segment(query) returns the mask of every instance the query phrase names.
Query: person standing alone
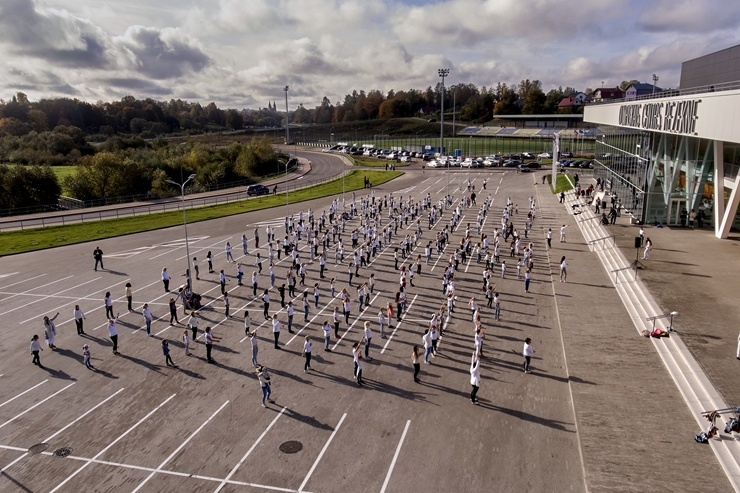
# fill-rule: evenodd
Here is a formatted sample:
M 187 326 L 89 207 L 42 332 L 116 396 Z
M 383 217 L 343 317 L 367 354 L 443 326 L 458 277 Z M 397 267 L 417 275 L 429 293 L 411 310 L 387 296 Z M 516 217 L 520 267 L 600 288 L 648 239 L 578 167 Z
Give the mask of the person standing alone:
M 94 270 L 97 271 L 98 265 L 99 263 L 101 270 L 104 270 L 103 261 L 103 251 L 98 247 L 96 247 L 93 253 L 93 256 L 95 261 Z
M 86 319 L 83 311 L 80 309 L 79 305 L 75 305 L 75 308 L 73 312 L 73 315 L 75 322 L 78 335 L 82 335 L 85 334 L 84 329 L 84 322 L 82 321 Z
M 471 361 L 470 374 L 471 378 L 470 381 L 472 389 L 470 396 L 471 403 L 475 404 L 479 404 L 477 397 L 477 393 L 479 389 L 480 385 L 479 355 L 476 351 L 472 356 Z
M 524 361 L 523 364 L 523 371 L 526 373 L 531 373 L 530 368 L 530 361 L 535 351 L 531 345 L 531 338 L 526 338 L 524 343 L 523 350 Z
M 33 356 L 32 363 L 42 368 L 43 368 L 40 362 L 39 352 L 43 350 L 39 341 L 39 335 L 33 335 L 31 340 L 30 347 L 30 351 Z
M 207 360 L 208 363 L 213 364 L 216 362 L 213 360 L 211 355 L 212 353 L 213 341 L 217 342 L 221 340 L 214 336 L 211 331 L 211 326 L 205 328 L 205 336 L 204 334 L 206 348 Z

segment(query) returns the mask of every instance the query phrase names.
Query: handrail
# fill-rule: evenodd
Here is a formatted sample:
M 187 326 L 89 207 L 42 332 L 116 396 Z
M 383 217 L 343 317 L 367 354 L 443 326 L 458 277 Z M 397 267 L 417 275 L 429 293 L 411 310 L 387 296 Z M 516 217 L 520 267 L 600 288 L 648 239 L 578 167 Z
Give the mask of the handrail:
M 593 216 L 585 218 L 576 220 L 579 222 L 584 222 L 590 220 L 597 219 L 601 219 L 601 216 Z
M 599 241 L 605 240 L 611 238 L 615 238 L 615 235 L 610 235 L 608 236 L 607 236 L 595 239 L 588 242 L 589 246 L 590 245 Z

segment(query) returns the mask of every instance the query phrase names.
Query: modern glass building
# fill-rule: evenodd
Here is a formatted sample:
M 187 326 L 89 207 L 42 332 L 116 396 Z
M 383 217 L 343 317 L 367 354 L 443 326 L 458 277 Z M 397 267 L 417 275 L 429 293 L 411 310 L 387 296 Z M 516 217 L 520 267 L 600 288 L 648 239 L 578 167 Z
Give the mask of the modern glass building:
M 713 227 L 717 238 L 726 238 L 732 226 L 738 221 L 740 152 L 740 81 L 730 82 L 723 80 L 728 68 L 723 64 L 723 75 L 718 74 L 716 83 L 647 95 L 632 101 L 620 101 L 585 106 L 584 121 L 597 126 L 594 168 L 595 176 L 605 180 L 607 190 L 617 195 L 625 212 L 644 222 L 680 225 L 692 212 L 704 217 L 704 227 Z M 740 65 L 740 45 L 721 52 L 726 60 L 733 60 Z M 707 68 L 701 59 L 718 57 L 713 54 L 685 63 L 682 72 L 694 66 Z M 711 81 L 705 72 L 702 80 Z

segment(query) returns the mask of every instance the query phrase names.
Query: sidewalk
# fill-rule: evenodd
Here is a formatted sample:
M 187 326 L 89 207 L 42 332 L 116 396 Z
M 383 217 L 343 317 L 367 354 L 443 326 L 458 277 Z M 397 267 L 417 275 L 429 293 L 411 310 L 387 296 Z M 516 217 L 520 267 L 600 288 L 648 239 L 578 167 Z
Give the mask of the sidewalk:
M 640 337 L 629 313 L 612 284 L 613 274 L 607 273 L 597 254 L 591 252 L 580 230 L 577 220 L 547 187 L 536 185 L 539 208 L 535 228 L 544 236 L 548 227 L 553 229 L 553 248 L 548 254 L 561 331 L 589 487 L 590 491 L 734 491 L 711 448 L 694 442 L 693 436 L 701 430 L 649 339 Z M 618 241 L 618 245 L 633 244 L 633 227 L 620 224 L 612 229 L 624 231 Z M 564 254 L 568 262 L 568 281 L 558 283 L 560 259 Z M 568 224 L 567 243 L 559 243 L 559 228 Z M 658 292 L 653 293 L 667 312 L 676 308 L 665 305 Z M 691 322 L 687 317 L 674 325 L 680 330 Z M 644 461 L 646 449 L 652 453 L 654 460 Z M 663 245 L 663 239 L 657 234 L 653 244 Z M 634 249 L 625 253 L 627 258 L 634 258 Z M 654 251 L 656 258 L 662 253 Z

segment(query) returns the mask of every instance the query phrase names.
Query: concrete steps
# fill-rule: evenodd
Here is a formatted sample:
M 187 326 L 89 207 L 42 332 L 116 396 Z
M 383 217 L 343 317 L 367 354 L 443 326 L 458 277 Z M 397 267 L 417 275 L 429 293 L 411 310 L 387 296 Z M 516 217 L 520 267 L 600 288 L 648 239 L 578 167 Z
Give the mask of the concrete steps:
M 610 235 L 608 229 L 602 225 L 590 207 L 581 206 L 581 212 L 574 217 L 591 251 L 598 256 L 631 318 L 640 337 L 643 330 L 652 330 L 653 326 L 647 318 L 674 310 L 681 311 L 684 307 L 660 307 L 632 268 L 615 273 L 613 271 L 630 266 L 631 262 L 616 245 L 614 239 L 602 239 Z M 711 382 L 682 340 L 678 333 L 672 332 L 669 338 L 649 338 L 695 419 L 698 425 L 696 433 L 707 428 L 708 423 L 701 413 L 708 410 L 721 409 L 730 407 Z M 710 440 L 710 445 L 735 491 L 740 492 L 740 441 L 735 434 L 729 435 L 722 432 L 729 417 L 720 417 L 716 423 L 720 432 L 714 439 Z M 575 203 L 585 203 L 572 192 L 566 195 L 565 205 L 572 215 Z M 667 329 L 668 319 L 656 320 L 656 327 Z M 687 435 L 686 440 L 693 439 Z

